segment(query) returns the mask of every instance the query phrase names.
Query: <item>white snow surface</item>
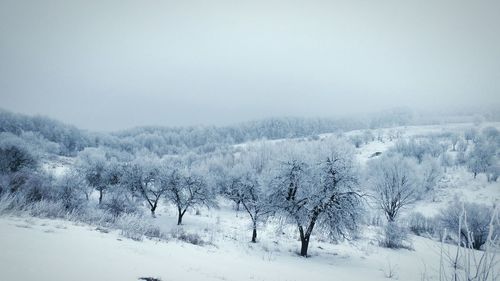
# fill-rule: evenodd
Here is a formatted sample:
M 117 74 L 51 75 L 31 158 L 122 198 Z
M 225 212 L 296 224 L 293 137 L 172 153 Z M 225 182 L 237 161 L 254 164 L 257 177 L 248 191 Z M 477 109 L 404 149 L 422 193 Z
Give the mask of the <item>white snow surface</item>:
M 135 241 L 121 237 L 117 232 L 103 233 L 90 226 L 77 224 L 66 221 L 16 217 L 0 217 L 0 270 L 1 280 L 38 280 L 43 281 L 76 280 L 136 280 L 140 277 L 157 277 L 163 281 L 174 280 L 265 280 L 273 281 L 286 280 L 340 280 L 347 281 L 370 280 L 385 280 L 390 268 L 394 268 L 399 280 L 420 280 L 422 274 L 436 274 L 439 261 L 438 243 L 419 237 L 414 237 L 415 251 L 385 249 L 378 246 L 375 240 L 376 232 L 372 229 L 366 228 L 366 237 L 356 242 L 328 243 L 315 237 L 310 246 L 311 258 L 300 258 L 296 253 L 300 244 L 297 240 L 282 234 L 278 237 L 268 228 L 260 233 L 263 237 L 255 244 L 248 242 L 250 233 L 244 226 L 248 220 L 241 212 L 238 218 L 228 212 L 212 212 L 206 216 L 186 215 L 184 228 L 190 231 L 198 231 L 209 226 L 217 231 L 211 244 L 199 246 L 173 239 L 166 242 L 149 240 Z M 166 228 L 170 228 L 174 221 L 174 217 L 157 219 Z
M 140 277 L 156 277 L 163 281 L 176 280 L 267 280 L 271 281 L 290 280 L 339 280 L 343 281 L 386 280 L 391 270 L 394 274 L 393 279 L 410 281 L 417 280 L 438 280 L 441 244 L 430 239 L 412 236 L 414 250 L 392 250 L 378 246 L 379 229 L 375 227 L 364 227 L 360 238 L 353 241 L 332 242 L 318 230 L 314 231 L 309 250 L 310 258 L 300 257 L 297 253 L 300 246 L 296 227 L 274 219 L 258 229 L 258 243 L 250 243 L 251 230 L 249 218 L 244 211 L 235 212 L 229 202 L 221 201 L 220 208 L 211 210 L 201 209 L 201 215 L 195 215 L 194 209 L 185 215 L 182 226 L 176 226 L 176 211 L 170 206 L 162 206 L 154 220 L 163 231 L 173 236 L 166 241 L 147 240 L 137 241 L 125 238 L 117 231 L 102 232 L 91 226 L 68 221 L 12 216 L 0 217 L 0 280 L 38 280 L 43 281 L 76 280 L 136 280 Z M 463 167 L 449 169 L 434 191 L 405 212 L 417 211 L 429 216 L 435 214 L 456 197 L 466 200 L 491 204 L 500 202 L 500 182 L 488 183 L 482 174 L 475 179 Z M 446 124 L 442 125 L 390 128 L 384 129 L 384 133 L 397 130 L 403 132 L 402 137 L 412 137 L 424 134 L 446 131 L 462 131 L 473 124 Z M 357 149 L 357 158 L 363 167 L 373 153 L 386 151 L 395 141 L 386 140 L 382 142 L 373 141 Z M 63 175 L 71 164 L 71 159 L 61 159 L 53 163 L 47 163 L 43 166 L 57 176 Z M 180 231 L 199 234 L 205 245 L 194 245 L 172 237 Z M 484 123 L 481 127 L 492 126 L 500 128 L 500 123 Z M 360 133 L 353 130 L 345 135 Z M 243 148 L 254 143 L 238 145 Z M 274 140 L 273 144 L 287 140 Z M 326 133 L 319 138 L 329 137 Z

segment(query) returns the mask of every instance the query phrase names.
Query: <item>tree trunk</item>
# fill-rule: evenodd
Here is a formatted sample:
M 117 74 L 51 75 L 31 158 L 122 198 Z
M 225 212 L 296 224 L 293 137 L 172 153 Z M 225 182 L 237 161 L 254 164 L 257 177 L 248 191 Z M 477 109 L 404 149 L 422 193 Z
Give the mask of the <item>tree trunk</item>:
M 300 224 L 299 227 L 299 232 L 301 240 L 301 251 L 300 255 L 304 257 L 307 257 L 308 246 L 310 241 L 310 237 L 314 228 L 317 219 L 321 212 L 320 208 L 315 208 L 315 209 L 309 222 L 309 224 L 306 230 L 306 232 L 304 232 L 303 228 Z
M 178 218 L 178 220 L 177 225 L 181 225 L 182 223 L 182 217 L 183 217 L 182 213 L 179 213 Z
M 156 217 L 155 214 L 156 209 L 157 209 L 159 197 L 157 197 L 155 201 L 153 202 L 155 203 L 151 203 L 151 202 L 148 198 L 148 203 L 150 204 L 150 208 L 152 217 L 154 218 Z
M 257 233 L 257 228 L 255 220 L 253 223 L 253 227 L 252 240 L 251 242 L 254 243 L 256 243 Z
M 307 256 L 309 241 L 309 237 L 304 237 L 302 238 L 301 239 L 301 250 L 300 255 L 304 257 L 308 257 Z
M 103 196 L 103 190 L 101 189 L 99 189 L 99 204 L 101 204 Z
M 178 210 L 178 220 L 177 225 L 181 225 L 182 224 L 182 220 L 183 216 L 185 213 L 187 209 L 187 208 L 184 210 L 182 211 L 179 207 Z
M 303 227 L 301 226 L 299 226 L 299 231 L 301 242 L 301 248 L 300 255 L 304 257 L 307 257 L 307 254 L 309 242 L 309 235 L 305 234 L 304 235 Z

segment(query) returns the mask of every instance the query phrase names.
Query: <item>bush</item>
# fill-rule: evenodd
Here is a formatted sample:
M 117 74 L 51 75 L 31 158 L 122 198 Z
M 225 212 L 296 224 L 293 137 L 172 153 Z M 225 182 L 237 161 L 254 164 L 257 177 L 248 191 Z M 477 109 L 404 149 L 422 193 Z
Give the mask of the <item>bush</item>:
M 35 202 L 30 202 L 21 194 L 10 194 L 0 197 L 0 214 L 30 215 L 34 217 L 56 219 L 54 218 L 66 219 L 71 221 L 82 222 L 95 226 L 120 230 L 120 234 L 127 238 L 140 241 L 145 237 L 149 238 L 166 239 L 167 236 L 152 222 L 150 218 L 137 213 L 131 214 L 122 214 L 118 216 L 111 214 L 104 209 L 97 209 L 84 204 L 77 209 L 67 210 L 64 201 L 55 201 L 43 200 Z M 189 239 L 195 239 L 190 236 Z
M 195 245 L 201 246 L 205 244 L 205 243 L 200 236 L 196 233 L 188 233 L 182 228 L 176 228 L 172 233 L 172 237 L 185 242 Z
M 420 179 L 422 188 L 426 192 L 433 190 L 434 188 L 443 176 L 443 170 L 440 164 L 436 159 L 426 155 L 423 158 L 421 163 L 419 167 L 420 169 Z
M 440 212 L 439 219 L 440 223 L 443 228 L 448 230 L 447 232 L 452 235 L 458 233 L 457 230 L 459 230 L 460 235 L 457 234 L 454 238 L 464 245 L 472 245 L 473 248 L 479 250 L 486 241 L 487 241 L 493 208 L 485 205 L 474 203 L 463 203 L 456 201 L 445 209 Z M 494 232 L 494 236 L 500 235 L 500 232 L 497 226 Z
M 156 238 L 160 239 L 165 238 L 165 235 L 161 232 L 160 228 L 148 219 L 140 215 L 134 214 L 124 214 L 116 219 L 115 223 L 115 227 L 121 230 L 121 235 L 128 238 L 138 241 L 142 241 L 143 237 L 152 238 Z
M 27 211 L 30 216 L 44 218 L 52 218 L 50 219 L 59 218 L 64 218 L 68 212 L 66 211 L 62 202 L 58 201 L 52 201 L 43 200 L 26 205 L 24 209 Z
M 36 167 L 37 163 L 37 158 L 29 151 L 31 150 L 26 142 L 20 138 L 16 136 L 9 133 L 0 133 L 0 173 L 10 173 L 17 172 L 23 169 L 32 169 Z
M 435 219 L 433 218 L 428 218 L 423 215 L 420 213 L 416 212 L 411 214 L 408 220 L 408 227 L 410 231 L 416 235 L 421 236 L 434 236 L 437 232 Z
M 66 210 L 70 211 L 78 208 L 87 202 L 83 192 L 81 190 L 83 184 L 85 184 L 83 177 L 74 171 L 70 171 L 57 180 L 55 187 L 55 198 L 62 201 Z
M 396 222 L 389 222 L 384 228 L 384 238 L 380 241 L 380 245 L 387 248 L 396 249 L 402 248 L 411 249 L 411 242 L 409 239 L 408 231 L 405 228 L 398 226 Z
M 103 202 L 102 207 L 108 212 L 114 216 L 117 217 L 121 215 L 128 214 L 138 213 L 139 211 L 137 205 L 139 205 L 132 200 L 125 192 L 119 192 L 118 190 L 110 194 L 112 195 Z

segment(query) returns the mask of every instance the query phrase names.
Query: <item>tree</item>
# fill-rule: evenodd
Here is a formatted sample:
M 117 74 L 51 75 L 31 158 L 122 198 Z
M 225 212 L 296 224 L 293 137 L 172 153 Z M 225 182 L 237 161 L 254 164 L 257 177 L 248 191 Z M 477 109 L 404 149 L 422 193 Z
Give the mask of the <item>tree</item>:
M 304 151 L 300 154 L 291 155 L 288 159 L 280 164 L 277 175 L 274 181 L 274 186 L 276 190 L 272 196 L 274 206 L 289 218 L 296 223 L 300 234 L 301 246 L 300 255 L 306 257 L 311 236 L 316 225 L 325 228 L 332 235 L 339 235 L 346 237 L 348 233 L 352 233 L 356 230 L 358 218 L 361 211 L 361 194 L 355 190 L 358 185 L 358 181 L 353 160 L 353 153 L 349 146 L 340 142 L 334 142 L 325 147 L 330 151 Z M 307 157 L 316 153 L 315 157 L 309 158 Z
M 468 128 L 470 129 L 466 129 L 464 133 L 464 138 L 469 144 L 469 141 L 473 141 L 474 142 L 478 135 L 478 133 L 476 129 L 474 128 Z
M 461 136 L 460 135 L 456 133 L 452 133 L 450 136 L 450 140 L 452 147 L 452 151 L 456 151 L 456 147 L 457 143 L 461 140 Z
M 490 227 L 493 227 L 493 237 L 497 237 L 500 233 L 498 226 L 498 218 L 492 221 L 496 223 L 491 225 L 492 215 L 495 215 L 494 208 L 477 203 L 461 202 L 457 200 L 444 209 L 442 210 L 438 218 L 441 224 L 441 226 L 450 231 L 449 233 L 454 233 L 455 230 L 459 230 L 459 237 L 455 237 L 465 245 L 472 245 L 472 248 L 479 250 L 483 244 L 487 241 L 490 230 Z
M 417 184 L 418 180 L 414 172 L 416 165 L 411 161 L 400 155 L 386 156 L 373 160 L 369 164 L 369 183 L 374 192 L 375 199 L 381 209 L 389 222 L 394 222 L 400 210 L 416 201 L 418 194 Z
M 494 127 L 490 126 L 485 128 L 482 130 L 482 135 L 489 141 L 496 141 L 498 142 L 500 135 L 500 133 L 498 129 Z
M 268 201 L 261 182 L 260 176 L 256 170 L 249 165 L 240 163 L 234 166 L 228 173 L 226 177 L 229 184 L 227 187 L 226 196 L 239 204 L 241 204 L 249 216 L 252 222 L 252 238 L 251 242 L 255 243 L 257 238 L 257 226 L 259 222 L 272 213 L 272 209 Z
M 106 153 L 103 149 L 87 148 L 78 154 L 77 165 L 78 170 L 82 171 L 88 184 L 99 192 L 99 204 L 103 203 L 102 202 L 105 190 L 112 186 L 115 186 L 119 184 L 122 172 L 120 163 L 115 159 L 106 159 Z
M 9 133 L 0 133 L 0 173 L 14 173 L 19 171 L 23 169 L 32 169 L 36 168 L 37 162 L 36 157 L 31 153 L 29 148 L 27 144 L 20 138 L 16 136 Z
M 182 171 L 178 168 L 172 168 L 168 175 L 168 187 L 165 194 L 166 198 L 176 206 L 178 211 L 178 219 L 177 224 L 181 226 L 183 217 L 187 210 L 190 208 L 203 205 L 209 207 L 214 205 L 213 196 L 212 192 L 208 188 L 207 184 L 203 178 L 195 173 L 191 170 Z
M 76 169 L 71 169 L 61 177 L 57 179 L 55 184 L 56 190 L 55 194 L 57 199 L 62 202 L 66 210 L 72 210 L 77 208 L 82 205 L 85 200 L 88 200 L 87 193 L 80 191 L 85 188 L 86 183 L 84 178 Z M 85 194 L 85 198 L 83 197 Z
M 419 171 L 421 183 L 423 190 L 428 191 L 433 190 L 443 175 L 443 170 L 438 160 L 427 155 L 423 159 L 421 164 L 419 166 Z M 444 157 L 445 153 L 440 156 Z
M 166 167 L 160 166 L 159 160 L 153 158 L 154 160 L 150 158 L 139 158 L 125 166 L 122 184 L 124 185 L 132 192 L 140 196 L 147 203 L 153 217 L 155 217 L 155 212 L 158 206 L 159 201 L 168 189 L 168 172 Z
M 469 171 L 473 173 L 475 179 L 478 173 L 486 172 L 489 167 L 493 165 L 494 158 L 493 157 L 495 153 L 495 146 L 481 140 L 480 140 L 475 143 L 473 148 L 468 155 L 467 166 Z

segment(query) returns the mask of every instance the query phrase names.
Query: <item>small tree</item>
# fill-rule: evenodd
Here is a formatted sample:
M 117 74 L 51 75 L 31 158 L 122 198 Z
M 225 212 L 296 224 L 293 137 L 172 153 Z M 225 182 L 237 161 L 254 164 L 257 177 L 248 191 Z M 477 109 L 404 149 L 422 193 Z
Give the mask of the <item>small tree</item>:
M 472 248 L 479 250 L 487 240 L 490 232 L 490 228 L 493 227 L 493 237 L 500 235 L 500 231 L 497 224 L 491 225 L 492 217 L 494 208 L 484 205 L 475 203 L 463 202 L 456 200 L 453 204 L 442 210 L 439 216 L 439 220 L 443 228 L 447 229 L 451 235 L 458 229 L 459 231 L 459 237 L 456 237 L 461 244 L 466 245 L 471 245 Z M 498 219 L 493 221 L 497 223 Z
M 67 210 L 71 210 L 79 207 L 88 198 L 83 196 L 87 196 L 87 194 L 81 190 L 86 188 L 85 178 L 75 170 L 71 169 L 61 177 L 56 180 L 56 190 L 55 194 L 58 200 L 62 202 Z
M 450 136 L 450 140 L 452 148 L 452 151 L 456 151 L 456 147 L 458 143 L 461 139 L 461 136 L 460 135 L 456 133 L 452 133 Z
M 416 201 L 418 197 L 417 178 L 414 172 L 416 167 L 413 162 L 399 155 L 381 157 L 373 161 L 369 165 L 370 184 L 374 192 L 375 198 L 380 208 L 384 213 L 389 222 L 394 222 L 400 210 Z
M 23 169 L 32 169 L 36 168 L 37 162 L 35 156 L 31 153 L 29 148 L 27 144 L 20 138 L 9 133 L 0 133 L 0 173 L 14 173 L 19 171 Z
M 464 138 L 469 144 L 469 141 L 473 141 L 474 142 L 478 135 L 478 133 L 476 129 L 474 128 L 468 128 L 470 129 L 466 129 L 464 133 Z
M 420 180 L 423 190 L 428 191 L 433 190 L 439 181 L 443 176 L 443 170 L 438 160 L 434 158 L 426 155 L 419 166 Z M 446 154 L 442 154 L 443 157 Z
M 468 166 L 469 171 L 473 173 L 474 178 L 476 178 L 477 174 L 482 173 L 487 171 L 489 167 L 493 165 L 494 158 L 493 157 L 495 154 L 495 146 L 488 143 L 484 141 L 479 141 L 474 144 L 474 148 L 472 150 L 468 155 L 467 168 Z
M 107 187 L 105 171 L 106 167 L 106 160 L 105 156 L 103 152 L 97 149 L 93 148 L 89 148 L 79 153 L 77 161 L 78 169 L 83 172 L 88 185 L 99 191 L 99 204 L 103 203 L 102 202 L 103 196 L 104 191 Z
M 272 213 L 272 209 L 268 201 L 259 178 L 259 175 L 255 169 L 249 165 L 238 164 L 234 167 L 227 176 L 228 180 L 231 183 L 228 187 L 227 193 L 233 201 L 240 203 L 248 214 L 252 222 L 252 238 L 251 242 L 255 243 L 257 238 L 257 224 Z
M 190 208 L 203 205 L 208 207 L 214 205 L 213 196 L 212 192 L 209 189 L 204 179 L 190 170 L 185 171 L 181 171 L 177 168 L 173 168 L 169 173 L 168 178 L 168 187 L 165 194 L 166 198 L 176 206 L 178 211 L 178 219 L 177 224 L 181 226 L 183 217 L 187 210 Z
M 141 158 L 125 166 L 123 180 L 122 184 L 126 186 L 130 191 L 136 194 L 146 202 L 150 210 L 152 216 L 155 217 L 155 213 L 159 202 L 162 197 L 166 192 L 168 188 L 168 171 L 162 170 L 166 168 L 160 166 L 158 161 L 143 159 Z

